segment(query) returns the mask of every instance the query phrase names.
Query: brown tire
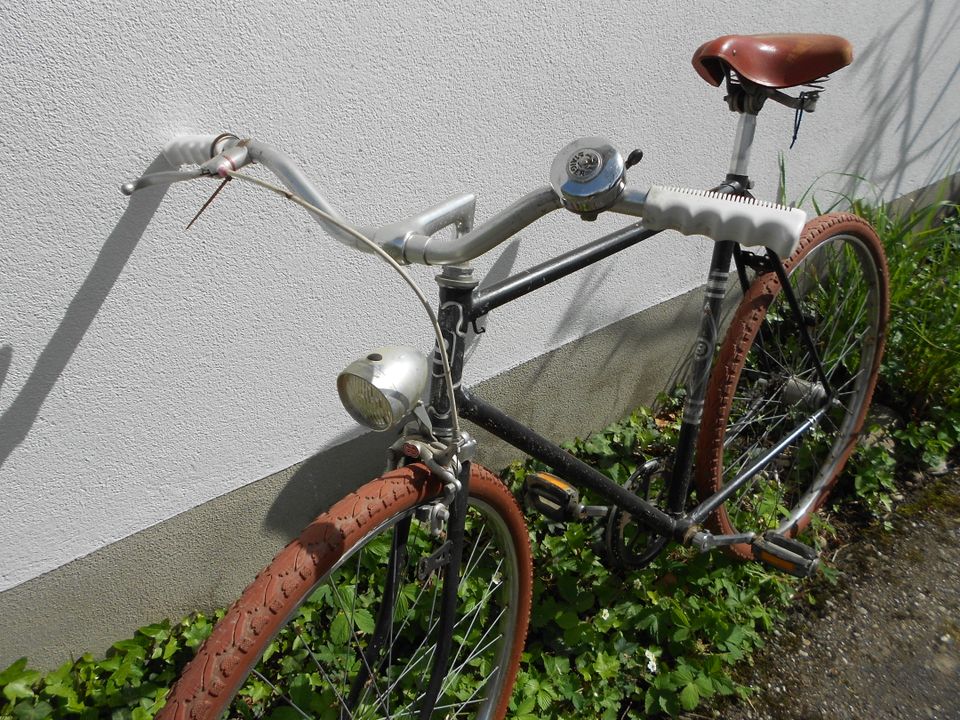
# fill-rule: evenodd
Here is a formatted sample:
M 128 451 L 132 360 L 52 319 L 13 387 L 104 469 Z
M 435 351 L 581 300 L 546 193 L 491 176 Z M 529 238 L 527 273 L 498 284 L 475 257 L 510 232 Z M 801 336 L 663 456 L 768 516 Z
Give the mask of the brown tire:
M 418 560 L 429 557 L 444 542 L 430 533 L 425 511 L 443 490 L 441 484 L 424 466 L 416 464 L 388 473 L 348 495 L 318 517 L 265 568 L 220 621 L 171 690 L 158 719 L 196 719 L 265 716 L 283 707 L 276 717 L 354 717 L 355 707 L 366 718 L 396 715 L 403 706 L 416 707 L 416 696 L 429 678 L 441 583 L 435 573 L 418 576 Z M 435 711 L 436 717 L 504 718 L 528 627 L 532 585 L 529 538 L 523 515 L 509 490 L 488 470 L 472 464 L 467 532 L 461 573 L 460 596 L 449 671 Z M 371 647 L 388 572 L 391 542 L 403 542 L 408 557 L 401 567 L 393 613 L 383 613 L 391 627 L 381 652 Z
M 856 444 L 875 386 L 884 344 L 888 310 L 888 275 L 883 248 L 874 230 L 863 220 L 851 214 L 835 213 L 814 218 L 805 227 L 795 253 L 784 263 L 835 396 L 830 401 L 810 355 L 801 344 L 798 326 L 776 274 L 772 271 L 758 274 L 742 300 L 727 331 L 708 385 L 697 450 L 695 479 L 699 496 L 704 499 L 728 484 L 818 410 L 826 409 L 812 429 L 786 448 L 712 514 L 707 525 L 717 534 L 775 531 L 791 537 L 802 530 L 825 501 Z M 747 560 L 752 557 L 749 544 L 732 545 L 732 553 Z

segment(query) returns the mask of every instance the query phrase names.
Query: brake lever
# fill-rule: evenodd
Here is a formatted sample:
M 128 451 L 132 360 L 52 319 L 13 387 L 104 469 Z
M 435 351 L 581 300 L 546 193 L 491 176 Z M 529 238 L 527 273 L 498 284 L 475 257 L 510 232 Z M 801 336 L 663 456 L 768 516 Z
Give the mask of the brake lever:
M 120 186 L 120 190 L 123 195 L 130 196 L 136 191 L 148 187 L 158 185 L 167 185 L 179 182 L 196 179 L 210 173 L 200 169 L 187 171 L 163 171 L 145 174 L 134 182 L 128 182 L 124 183 Z
M 204 176 L 226 178 L 229 171 L 236 171 L 250 163 L 249 153 L 246 145 L 247 141 L 240 141 L 240 144 L 231 147 L 216 155 L 205 162 L 196 169 L 187 171 L 163 171 L 146 174 L 142 176 L 135 182 L 128 182 L 121 185 L 120 190 L 124 195 L 129 196 L 134 192 L 143 188 L 156 185 L 170 184 L 199 178 Z

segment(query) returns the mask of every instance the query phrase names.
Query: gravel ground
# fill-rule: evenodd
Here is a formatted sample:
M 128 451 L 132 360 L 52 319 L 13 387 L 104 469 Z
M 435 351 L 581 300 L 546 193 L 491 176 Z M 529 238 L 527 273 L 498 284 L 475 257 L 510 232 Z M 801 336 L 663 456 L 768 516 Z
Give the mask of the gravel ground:
M 816 605 L 796 611 L 739 678 L 757 691 L 748 702 L 714 710 L 714 716 L 732 720 L 863 720 L 910 719 L 960 720 L 960 473 L 952 473 L 917 490 L 895 513 L 893 533 L 871 532 L 839 550 L 833 564 L 841 572 L 835 587 L 821 580 L 815 585 Z

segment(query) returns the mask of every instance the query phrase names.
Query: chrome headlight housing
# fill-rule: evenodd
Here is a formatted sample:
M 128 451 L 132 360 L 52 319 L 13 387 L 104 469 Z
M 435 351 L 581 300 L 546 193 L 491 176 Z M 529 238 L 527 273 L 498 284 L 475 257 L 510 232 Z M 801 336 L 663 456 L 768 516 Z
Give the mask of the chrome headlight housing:
M 376 431 L 386 431 L 396 427 L 414 408 L 420 401 L 429 376 L 429 366 L 426 356 L 414 348 L 402 346 L 390 346 L 377 349 L 352 363 L 337 376 L 337 388 L 343 406 L 356 421 Z

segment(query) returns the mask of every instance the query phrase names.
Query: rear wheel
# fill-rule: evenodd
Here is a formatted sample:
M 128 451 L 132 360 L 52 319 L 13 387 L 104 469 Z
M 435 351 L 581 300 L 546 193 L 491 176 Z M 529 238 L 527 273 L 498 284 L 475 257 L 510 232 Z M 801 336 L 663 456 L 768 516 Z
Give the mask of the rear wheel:
M 712 531 L 722 534 L 775 531 L 791 537 L 801 530 L 825 500 L 854 447 L 874 389 L 883 348 L 888 310 L 888 277 L 883 249 L 873 229 L 864 220 L 849 214 L 831 214 L 815 218 L 805 227 L 797 250 L 784 264 L 833 394 L 830 398 L 801 339 L 799 324 L 773 271 L 757 275 L 741 302 L 726 335 L 710 379 L 697 451 L 696 482 L 701 499 L 710 496 L 762 461 L 763 457 L 811 417 L 821 413 L 811 429 L 784 449 L 730 497 L 709 519 Z M 733 553 L 744 558 L 752 557 L 749 544 L 733 545 Z
M 442 593 L 442 568 L 431 571 L 423 559 L 434 558 L 444 539 L 430 532 L 429 510 L 443 490 L 440 482 L 422 465 L 410 465 L 372 481 L 324 512 L 272 561 L 228 611 L 174 686 L 158 718 L 317 718 L 416 718 L 432 671 Z M 511 493 L 488 470 L 472 465 L 468 516 L 450 661 L 432 717 L 498 720 L 505 715 L 527 630 L 532 585 L 529 542 L 524 519 Z M 398 557 L 396 582 L 390 582 L 391 557 Z

